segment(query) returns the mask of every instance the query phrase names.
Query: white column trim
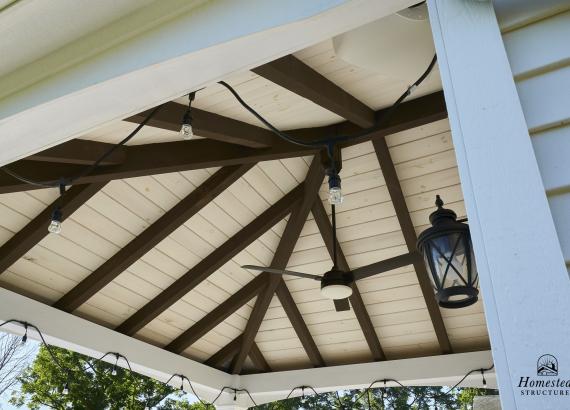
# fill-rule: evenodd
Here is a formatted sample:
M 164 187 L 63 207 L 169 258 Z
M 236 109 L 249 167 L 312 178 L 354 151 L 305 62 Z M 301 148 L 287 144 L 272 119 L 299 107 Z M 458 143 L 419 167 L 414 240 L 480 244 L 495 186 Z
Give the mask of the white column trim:
M 429 12 L 467 212 L 474 244 L 489 331 L 503 409 L 559 409 L 568 407 L 568 396 L 523 396 L 518 386 L 521 377 L 537 378 L 537 358 L 546 352 L 557 356 L 561 367 L 561 378 L 570 379 L 570 314 L 570 283 L 510 67 L 491 1 L 457 0 L 428 0 Z

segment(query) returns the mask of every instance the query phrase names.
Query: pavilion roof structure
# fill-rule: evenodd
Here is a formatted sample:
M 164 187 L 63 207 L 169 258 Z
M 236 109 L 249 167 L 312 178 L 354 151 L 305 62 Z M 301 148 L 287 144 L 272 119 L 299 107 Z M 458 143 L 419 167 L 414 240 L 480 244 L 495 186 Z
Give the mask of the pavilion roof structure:
M 375 124 L 408 85 L 346 63 L 336 57 L 330 40 L 225 79 L 241 96 L 276 126 L 307 142 L 333 135 L 360 135 L 341 144 L 344 203 L 337 209 L 338 241 L 333 243 L 322 149 L 291 144 L 280 139 L 241 107 L 227 90 L 215 83 L 198 92 L 193 107 L 194 140 L 184 142 L 178 133 L 187 97 L 168 102 L 128 144 L 119 148 L 92 172 L 79 178 L 62 198 L 63 230 L 60 235 L 48 235 L 47 227 L 59 190 L 41 189 L 0 173 L 0 286 L 208 365 L 235 374 L 318 367 L 483 350 L 490 348 L 481 301 L 461 311 L 440 309 L 415 244 L 418 233 L 427 227 L 436 193 L 461 217 L 466 216 L 444 99 L 437 71 L 378 129 L 360 136 L 361 131 Z M 10 169 L 34 181 L 57 181 L 63 176 L 77 175 L 144 120 L 149 111 L 113 122 L 79 137 L 8 165 Z M 410 253 L 398 268 L 355 283 L 348 310 L 336 311 L 333 302 L 322 297 L 315 281 L 242 270 L 243 264 L 255 264 L 319 274 L 331 268 L 332 248 L 337 247 L 341 269 L 356 268 Z

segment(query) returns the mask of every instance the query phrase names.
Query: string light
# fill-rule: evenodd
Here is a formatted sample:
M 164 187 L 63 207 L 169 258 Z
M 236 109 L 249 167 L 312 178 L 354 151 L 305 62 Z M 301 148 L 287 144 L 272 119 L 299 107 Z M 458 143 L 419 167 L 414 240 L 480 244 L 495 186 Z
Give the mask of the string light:
M 28 334 L 28 325 L 26 324 L 24 325 L 25 329 L 25 332 L 23 336 L 22 335 L 21 343 L 22 345 L 26 344 L 28 337 L 27 332 Z
M 214 408 L 214 405 L 226 390 L 233 392 L 233 400 L 237 402 L 237 394 L 242 392 L 246 393 L 253 405 L 257 407 L 257 404 L 247 389 L 238 389 L 233 387 L 225 386 L 221 389 L 213 401 L 207 402 L 200 398 L 194 389 L 191 381 L 185 376 L 181 374 L 173 374 L 164 384 L 169 384 L 173 378 L 178 377 L 181 381 L 180 390 L 185 394 L 184 385 L 184 380 L 188 381 L 192 394 L 207 408 Z M 51 349 L 51 346 L 47 344 L 43 335 L 39 328 L 32 324 L 15 319 L 11 319 L 0 324 L 0 328 L 9 323 L 17 323 L 25 328 L 24 336 L 27 341 L 27 334 L 28 328 L 33 328 L 38 334 L 42 343 L 46 348 L 52 360 L 64 371 L 68 374 L 67 379 L 61 392 L 65 396 L 69 395 L 71 374 L 71 370 L 64 367 L 59 361 Z M 383 386 L 381 396 L 382 402 L 381 404 L 383 409 L 387 385 L 388 381 L 392 382 L 405 389 L 410 389 L 394 379 L 383 379 L 372 382 L 354 401 L 355 406 L 365 394 L 370 394 L 370 390 L 378 383 L 382 382 Z M 445 395 L 449 394 L 464 381 L 467 377 L 476 372 L 480 372 L 483 379 L 483 387 L 486 388 L 487 384 L 484 374 L 494 368 L 494 364 L 488 368 L 484 368 L 474 369 L 465 374 L 456 384 L 441 394 Z M 132 370 L 129 360 L 124 356 L 118 353 L 112 352 L 108 352 L 101 357 L 93 360 L 102 361 L 106 356 L 113 355 L 116 359 L 114 368 L 118 367 L 118 361 L 122 358 L 131 372 Z M 309 389 L 316 395 L 318 394 L 314 388 L 310 386 L 303 385 L 303 386 L 294 387 L 284 399 L 288 399 L 294 391 L 300 389 L 302 401 L 306 399 L 305 390 Z M 345 410 L 344 406 L 337 391 L 337 399 L 339 403 L 339 408 Z M 95 372 L 95 368 L 87 361 L 88 366 Z M 65 408 L 73 408 L 72 404 L 68 403 Z M 146 405 L 144 410 L 151 410 L 150 406 Z M 435 400 L 436 396 L 431 396 L 430 398 Z M 81 367 L 82 372 L 87 368 Z M 415 397 L 414 402 L 418 399 Z
M 112 376 L 116 376 L 117 374 L 117 368 L 119 357 L 119 355 L 115 353 L 116 360 L 114 365 L 113 366 L 111 373 Z
M 192 103 L 195 98 L 195 92 L 189 93 L 189 98 L 188 107 L 183 117 L 181 127 L 180 134 L 184 140 L 191 140 L 194 136 L 192 124 L 192 112 L 191 114 L 192 107 Z

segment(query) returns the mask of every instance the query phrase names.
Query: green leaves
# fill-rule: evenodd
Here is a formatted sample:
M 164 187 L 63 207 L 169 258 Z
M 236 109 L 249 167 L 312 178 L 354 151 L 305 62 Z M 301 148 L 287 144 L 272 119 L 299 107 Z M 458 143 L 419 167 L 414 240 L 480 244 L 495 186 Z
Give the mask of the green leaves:
M 192 404 L 181 398 L 181 394 L 175 388 L 149 378 L 121 368 L 116 368 L 116 375 L 112 375 L 113 365 L 100 361 L 90 362 L 86 356 L 59 348 L 51 347 L 52 351 L 56 357 L 57 363 L 51 358 L 46 348 L 42 346 L 33 364 L 20 376 L 21 390 L 11 398 L 11 403 L 19 407 L 26 405 L 29 409 L 36 410 L 44 406 L 55 409 L 64 409 L 85 410 L 102 409 L 117 410 L 121 409 L 142 410 L 146 407 L 164 410 L 201 410 L 206 408 L 200 404 Z M 70 392 L 66 395 L 63 390 L 67 382 Z

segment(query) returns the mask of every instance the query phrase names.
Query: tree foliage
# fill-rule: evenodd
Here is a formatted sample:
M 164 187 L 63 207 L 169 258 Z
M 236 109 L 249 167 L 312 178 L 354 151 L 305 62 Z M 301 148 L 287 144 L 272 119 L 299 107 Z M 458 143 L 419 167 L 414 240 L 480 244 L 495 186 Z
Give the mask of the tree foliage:
M 371 389 L 368 394 L 363 390 L 344 391 L 311 395 L 306 391 L 307 395 L 257 406 L 255 410 L 296 410 L 300 409 L 311 410 L 329 410 L 333 409 L 350 410 L 433 410 L 437 409 L 444 410 L 472 410 L 473 397 L 491 392 L 491 394 L 498 394 L 493 390 L 465 388 L 456 389 L 447 395 L 447 388 L 435 387 L 422 387 L 394 388 L 390 387 L 383 389 Z
M 87 357 L 77 353 L 54 347 L 50 348 L 58 362 L 53 360 L 48 350 L 42 346 L 33 364 L 28 367 L 19 378 L 21 389 L 11 397 L 11 403 L 19 407 L 23 406 L 35 410 L 45 407 L 56 409 L 64 409 L 71 408 L 77 410 L 107 409 L 111 410 L 126 409 L 135 410 L 149 408 L 164 410 L 203 410 L 203 406 L 199 404 L 192 404 L 181 398 L 181 394 L 173 387 L 152 379 L 118 367 L 113 371 L 114 365 L 99 361 L 90 362 Z M 63 392 L 67 383 L 68 393 Z

